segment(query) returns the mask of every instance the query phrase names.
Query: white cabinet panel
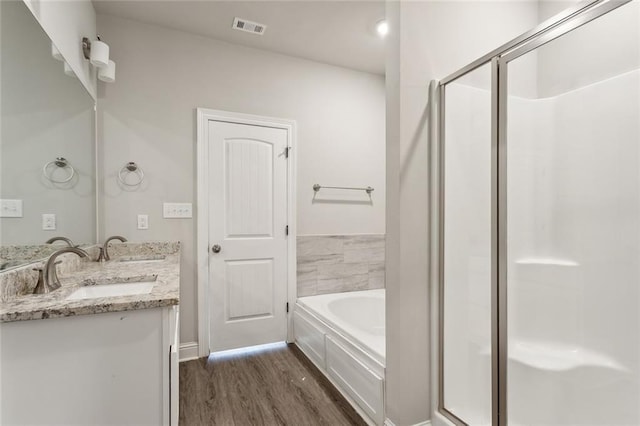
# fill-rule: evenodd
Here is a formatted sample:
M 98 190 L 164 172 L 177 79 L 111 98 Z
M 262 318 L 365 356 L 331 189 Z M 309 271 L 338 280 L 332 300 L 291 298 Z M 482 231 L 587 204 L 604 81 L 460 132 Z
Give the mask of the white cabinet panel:
M 169 330 L 163 327 L 163 308 L 139 310 L 30 321 L 22 321 L 0 324 L 1 341 L 0 352 L 0 381 L 2 400 L 0 410 L 0 423 L 8 425 L 20 424 L 39 425 L 63 424 L 120 425 L 160 425 L 169 423 L 163 403 L 169 372 L 166 367 L 170 349 L 166 344 Z
M 294 331 L 295 339 L 299 346 L 303 349 L 304 353 L 308 356 L 320 367 L 325 368 L 325 337 L 324 332 L 316 327 L 298 312 L 294 311 Z
M 169 372 L 168 376 L 169 382 L 168 386 L 169 390 L 169 400 L 168 404 L 170 409 L 168 418 L 171 426 L 178 426 L 179 422 L 179 346 L 180 342 L 179 333 L 180 327 L 179 318 L 179 306 L 174 306 L 166 310 L 169 318 L 169 335 L 170 340 L 169 353 Z M 166 400 L 163 404 L 167 404 Z
M 329 375 L 360 407 L 372 419 L 378 424 L 382 424 L 384 420 L 383 407 L 384 403 L 383 396 L 383 391 L 384 381 L 364 364 L 352 355 L 334 340 L 331 336 L 326 335 L 326 368 Z

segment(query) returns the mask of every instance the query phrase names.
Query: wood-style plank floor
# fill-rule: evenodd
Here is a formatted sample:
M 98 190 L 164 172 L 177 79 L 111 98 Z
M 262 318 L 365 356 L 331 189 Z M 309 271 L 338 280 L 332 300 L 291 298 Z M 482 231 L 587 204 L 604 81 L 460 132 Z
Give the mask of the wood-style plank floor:
M 356 425 L 367 425 L 349 404 L 317 369 L 293 344 L 255 353 L 222 357 L 211 357 L 180 363 L 180 392 L 179 405 L 181 426 L 219 425 L 242 426 L 279 425 L 304 426 L 325 425 L 329 426 Z

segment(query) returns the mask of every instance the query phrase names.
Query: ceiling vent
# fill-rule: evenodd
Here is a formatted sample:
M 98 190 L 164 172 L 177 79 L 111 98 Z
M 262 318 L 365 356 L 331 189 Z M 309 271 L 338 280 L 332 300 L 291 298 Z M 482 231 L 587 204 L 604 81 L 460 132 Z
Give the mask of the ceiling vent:
M 235 17 L 232 28 L 238 30 L 250 33 L 259 35 L 263 35 L 266 29 L 266 25 L 246 20 L 241 18 Z

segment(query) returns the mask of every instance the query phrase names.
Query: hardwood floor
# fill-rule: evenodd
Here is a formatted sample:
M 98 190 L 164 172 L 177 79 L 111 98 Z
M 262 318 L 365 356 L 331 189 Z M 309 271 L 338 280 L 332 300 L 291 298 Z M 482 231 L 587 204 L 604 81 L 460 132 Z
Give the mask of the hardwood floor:
M 367 425 L 349 404 L 294 344 L 249 354 L 206 358 L 180 363 L 180 422 L 181 426 L 218 425 L 243 426 L 278 425 L 305 426 L 325 425 L 329 426 L 352 425 Z

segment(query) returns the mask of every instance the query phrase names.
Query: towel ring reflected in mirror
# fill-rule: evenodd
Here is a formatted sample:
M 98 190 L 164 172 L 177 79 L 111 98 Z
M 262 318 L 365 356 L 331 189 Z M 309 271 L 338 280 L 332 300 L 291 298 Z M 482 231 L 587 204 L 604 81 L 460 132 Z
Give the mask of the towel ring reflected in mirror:
M 119 170 L 118 175 L 118 179 L 120 183 L 126 186 L 133 187 L 141 185 L 144 180 L 144 173 L 142 169 L 134 162 L 128 162 Z M 132 183 L 126 182 L 126 176 L 133 173 L 137 175 L 137 179 Z
M 75 174 L 75 169 L 71 165 L 68 160 L 63 157 L 57 157 L 56 159 L 47 163 L 43 167 L 43 174 L 45 178 L 54 183 L 61 184 L 69 182 L 74 178 Z M 54 172 L 59 169 L 68 169 L 68 177 L 58 180 L 53 177 Z

